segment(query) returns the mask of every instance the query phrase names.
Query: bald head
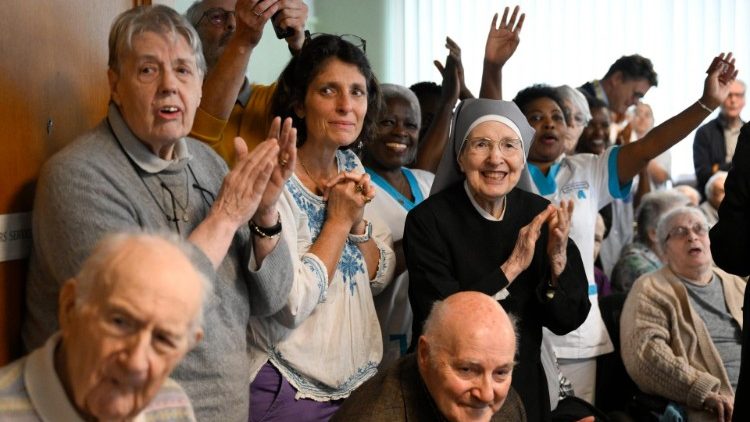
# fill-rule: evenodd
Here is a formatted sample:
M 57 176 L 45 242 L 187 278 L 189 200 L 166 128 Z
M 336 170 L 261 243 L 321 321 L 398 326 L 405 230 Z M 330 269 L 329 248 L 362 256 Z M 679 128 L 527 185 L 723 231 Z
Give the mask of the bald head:
M 498 303 L 487 295 L 476 292 L 459 292 L 435 304 L 425 324 L 424 334 L 419 338 L 417 353 L 419 371 L 429 392 L 443 416 L 452 421 L 467 420 L 489 420 L 502 406 L 510 388 L 516 348 L 516 340 L 512 320 Z

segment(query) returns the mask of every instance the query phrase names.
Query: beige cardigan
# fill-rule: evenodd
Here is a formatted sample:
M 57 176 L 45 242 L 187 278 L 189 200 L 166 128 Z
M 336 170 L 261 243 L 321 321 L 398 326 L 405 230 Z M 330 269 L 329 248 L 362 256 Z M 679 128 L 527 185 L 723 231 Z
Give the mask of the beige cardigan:
M 688 421 L 715 420 L 716 416 L 703 410 L 703 401 L 711 391 L 730 396 L 734 394 L 720 356 L 703 321 L 690 304 L 684 283 L 666 266 L 659 270 L 642 276 L 634 284 L 626 299 L 620 319 L 621 334 L 621 352 L 623 361 L 628 373 L 642 391 L 661 396 L 687 406 Z M 714 267 L 714 272 L 723 284 L 726 303 L 730 313 L 737 323 L 742 326 L 742 309 L 745 287 L 744 280 Z

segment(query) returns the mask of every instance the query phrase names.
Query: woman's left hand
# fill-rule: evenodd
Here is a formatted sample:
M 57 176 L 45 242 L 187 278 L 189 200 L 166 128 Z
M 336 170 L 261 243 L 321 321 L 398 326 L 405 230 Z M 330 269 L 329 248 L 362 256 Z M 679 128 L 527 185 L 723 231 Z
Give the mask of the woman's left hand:
M 573 201 L 569 200 L 563 200 L 553 213 L 549 217 L 547 221 L 548 225 L 549 233 L 547 248 L 547 252 L 552 269 L 552 274 L 557 277 L 562 273 L 567 263 L 567 245 L 570 228 L 571 218 L 574 207 Z
M 277 218 L 276 204 L 286 182 L 292 175 L 295 167 L 297 150 L 296 147 L 296 129 L 292 127 L 292 118 L 286 118 L 282 125 L 280 117 L 275 117 L 272 122 L 267 139 L 277 139 L 279 147 L 278 158 L 275 163 L 271 175 L 256 213 L 252 219 L 258 226 L 267 227 L 276 224 Z

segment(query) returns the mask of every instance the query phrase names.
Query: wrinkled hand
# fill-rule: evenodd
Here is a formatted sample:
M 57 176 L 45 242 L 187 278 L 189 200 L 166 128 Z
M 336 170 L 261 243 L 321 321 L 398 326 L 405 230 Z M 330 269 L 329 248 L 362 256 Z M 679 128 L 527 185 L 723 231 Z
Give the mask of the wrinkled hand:
M 274 168 L 278 159 L 279 147 L 276 139 L 270 139 L 263 142 L 256 147 L 252 153 L 248 153 L 247 144 L 238 136 L 234 141 L 236 156 L 235 166 L 225 177 L 219 192 L 210 211 L 229 223 L 236 229 L 241 225 L 246 224 L 255 213 L 260 203 Z
M 559 276 L 565 268 L 567 261 L 567 246 L 572 215 L 574 207 L 573 201 L 569 200 L 567 201 L 563 200 L 558 207 L 554 207 L 554 212 L 551 213 L 547 221 L 549 234 L 547 248 L 547 252 L 552 270 L 553 276 Z
M 546 209 L 541 212 L 527 225 L 520 230 L 514 249 L 511 255 L 501 267 L 502 271 L 510 283 L 522 272 L 527 269 L 533 259 L 536 243 L 540 235 L 542 226 L 549 217 L 556 209 L 553 205 L 549 205 Z
M 285 183 L 293 173 L 296 163 L 296 128 L 292 128 L 292 118 L 285 119 L 282 125 L 280 116 L 273 119 L 267 138 L 269 141 L 273 140 L 277 140 L 279 148 L 278 158 L 273 164 L 273 169 L 264 192 L 256 214 L 252 219 L 255 223 L 263 227 L 268 227 L 275 224 L 277 216 L 275 206 L 284 188 Z
M 449 56 L 454 58 L 456 66 L 456 74 L 459 84 L 459 94 L 458 98 L 462 99 L 473 98 L 473 95 L 465 84 L 465 80 L 464 71 L 461 58 L 461 50 L 459 45 L 449 37 L 446 37 L 446 47 L 449 51 Z M 446 72 L 445 68 L 441 62 L 435 59 L 434 64 L 443 78 L 443 86 L 445 86 L 446 80 Z M 446 64 L 447 66 L 447 59 Z
M 525 18 L 525 14 L 521 14 L 519 19 L 518 14 L 521 8 L 517 5 L 514 9 L 509 21 L 507 19 L 509 11 L 508 7 L 505 8 L 500 24 L 496 27 L 498 15 L 497 12 L 493 17 L 490 29 L 488 33 L 485 50 L 484 61 L 499 66 L 503 66 L 514 53 L 520 42 L 520 34 Z
M 734 397 L 722 395 L 718 393 L 709 393 L 703 403 L 704 409 L 716 415 L 717 419 L 716 420 L 720 422 L 731 422 L 732 418 Z
M 736 78 L 738 71 L 734 68 L 735 60 L 730 52 L 725 57 L 723 52 L 713 59 L 712 63 L 707 71 L 708 75 L 705 80 L 703 94 L 701 101 L 710 108 L 714 109 L 720 105 L 726 98 L 729 92 L 732 81 Z M 723 72 L 724 66 L 728 66 L 727 70 Z
M 326 219 L 333 219 L 339 221 L 345 221 L 350 230 L 358 225 L 362 222 L 365 205 L 370 202 L 375 195 L 375 188 L 370 179 L 369 175 L 365 173 L 342 172 L 334 177 L 326 183 L 325 190 L 323 197 L 327 200 L 326 213 Z

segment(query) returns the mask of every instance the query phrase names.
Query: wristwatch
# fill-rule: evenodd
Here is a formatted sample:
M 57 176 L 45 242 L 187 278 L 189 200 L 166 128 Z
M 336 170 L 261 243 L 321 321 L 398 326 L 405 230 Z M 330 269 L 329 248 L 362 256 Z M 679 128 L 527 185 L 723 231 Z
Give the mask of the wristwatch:
M 371 239 L 372 231 L 372 225 L 370 221 L 364 220 L 366 224 L 365 226 L 365 230 L 364 234 L 357 235 L 350 233 L 348 235 L 348 240 L 355 244 L 359 244 L 367 242 Z

